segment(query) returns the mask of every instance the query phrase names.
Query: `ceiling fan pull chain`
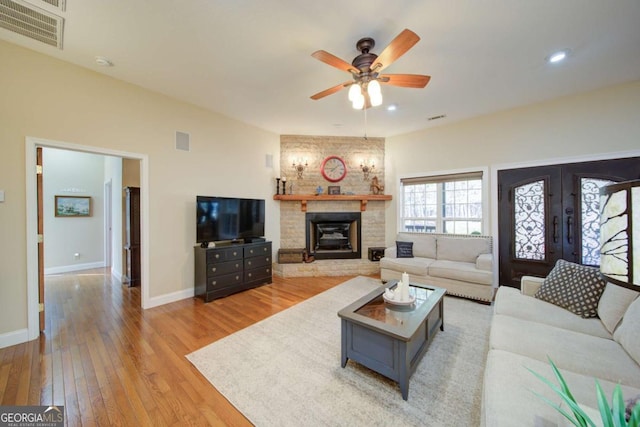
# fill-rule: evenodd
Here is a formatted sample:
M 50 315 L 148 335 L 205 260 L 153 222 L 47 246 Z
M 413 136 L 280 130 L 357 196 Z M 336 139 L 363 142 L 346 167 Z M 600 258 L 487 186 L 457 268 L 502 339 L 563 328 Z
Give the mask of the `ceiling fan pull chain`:
M 364 139 L 366 142 L 367 138 L 367 111 L 366 104 L 363 109 L 364 111 Z

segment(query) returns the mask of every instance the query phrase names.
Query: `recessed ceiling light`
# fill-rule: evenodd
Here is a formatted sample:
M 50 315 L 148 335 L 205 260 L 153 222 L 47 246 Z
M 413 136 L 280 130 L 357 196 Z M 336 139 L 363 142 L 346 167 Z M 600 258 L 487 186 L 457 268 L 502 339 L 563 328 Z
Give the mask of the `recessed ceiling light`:
M 96 56 L 95 59 L 95 61 L 98 65 L 106 67 L 110 67 L 114 65 L 113 64 L 108 58 L 100 56 Z
M 558 63 L 566 59 L 569 54 L 569 49 L 564 49 L 566 50 L 561 50 L 553 53 L 546 58 L 547 62 L 553 64 Z
M 397 105 L 395 104 L 391 104 L 387 107 L 387 111 L 393 111 L 397 110 Z

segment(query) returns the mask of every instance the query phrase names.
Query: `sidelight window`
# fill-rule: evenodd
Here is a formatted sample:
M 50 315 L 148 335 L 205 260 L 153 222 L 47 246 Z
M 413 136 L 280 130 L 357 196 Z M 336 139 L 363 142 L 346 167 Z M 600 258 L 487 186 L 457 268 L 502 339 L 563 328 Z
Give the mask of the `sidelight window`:
M 581 208 L 581 228 L 582 232 L 581 247 L 581 263 L 587 265 L 600 266 L 600 198 L 599 194 L 600 188 L 614 182 L 610 180 L 590 178 L 581 178 L 580 182 Z

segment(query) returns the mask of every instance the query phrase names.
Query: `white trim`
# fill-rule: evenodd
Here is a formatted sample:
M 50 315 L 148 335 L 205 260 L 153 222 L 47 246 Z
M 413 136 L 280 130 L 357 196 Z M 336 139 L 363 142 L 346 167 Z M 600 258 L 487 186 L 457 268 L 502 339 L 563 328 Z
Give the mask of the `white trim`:
M 166 294 L 159 296 L 150 298 L 147 308 L 151 308 L 182 300 L 184 299 L 193 298 L 195 294 L 195 289 L 191 288 Z
M 577 163 L 604 160 L 620 159 L 640 156 L 640 149 L 620 152 L 602 153 L 561 158 L 541 159 L 523 162 L 500 164 L 490 166 L 491 172 L 491 209 L 492 215 L 491 219 L 492 227 L 492 234 L 494 241 L 493 249 L 494 261 L 494 276 L 499 287 L 499 254 L 498 250 L 499 242 L 498 205 L 498 186 L 497 177 L 498 171 L 508 169 L 514 169 L 530 167 L 547 166 L 558 164 Z
M 440 171 L 432 171 L 428 172 L 399 175 L 396 182 L 397 186 L 396 193 L 398 199 L 397 208 L 397 216 L 396 233 L 401 231 L 402 227 L 402 179 L 426 177 L 444 175 L 450 175 L 477 172 L 482 172 L 482 189 L 483 205 L 482 232 L 483 235 L 488 235 L 490 223 L 490 211 L 489 209 L 490 203 L 484 203 L 489 200 L 489 183 L 490 169 L 486 166 L 479 166 L 466 168 Z
M 28 341 L 28 329 L 19 329 L 19 330 L 8 332 L 9 333 L 0 334 L 0 349 L 19 344 L 23 343 Z
M 112 207 L 112 180 L 110 179 L 104 183 L 104 267 L 111 267 L 112 263 L 112 242 L 113 238 L 112 227 L 112 214 L 113 216 Z
M 37 226 L 37 197 L 36 174 L 36 148 L 41 146 L 68 150 L 140 160 L 141 200 L 141 241 L 142 245 L 141 260 L 141 305 L 143 309 L 149 307 L 149 193 L 149 156 L 145 154 L 121 151 L 32 137 L 27 136 L 25 140 L 26 184 L 26 207 L 27 231 L 26 235 L 27 251 L 27 286 L 28 340 L 36 339 L 39 335 L 38 286 Z
M 105 268 L 105 261 L 98 261 L 98 262 L 78 264 L 54 267 L 45 268 L 44 271 L 45 275 L 58 274 L 70 272 L 79 271 L 98 268 Z

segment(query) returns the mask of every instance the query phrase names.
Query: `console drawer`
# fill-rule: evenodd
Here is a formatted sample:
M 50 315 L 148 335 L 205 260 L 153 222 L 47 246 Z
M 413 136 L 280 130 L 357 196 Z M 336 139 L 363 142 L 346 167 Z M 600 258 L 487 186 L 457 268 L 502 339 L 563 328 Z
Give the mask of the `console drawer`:
M 250 270 L 245 270 L 244 274 L 244 278 L 245 282 L 252 282 L 265 280 L 265 283 L 271 283 L 272 275 L 271 267 L 270 265 L 267 267 L 263 267 Z
M 244 248 L 244 255 L 246 259 L 251 257 L 269 255 L 267 256 L 271 257 L 271 247 L 272 245 L 270 241 L 265 243 L 257 244 L 249 246 Z
M 211 277 L 207 279 L 207 286 L 206 290 L 211 291 L 220 288 L 237 285 L 243 283 L 243 272 L 239 272 L 235 273 L 217 276 Z
M 243 247 L 231 247 L 229 248 L 224 248 L 209 250 L 207 252 L 207 263 L 214 263 L 219 262 L 230 261 L 240 259 L 240 261 L 243 257 Z
M 243 271 L 243 264 L 241 260 L 237 260 L 235 261 L 215 263 L 211 263 L 207 265 L 207 276 L 211 278 L 217 276 L 239 272 Z
M 271 256 L 270 255 L 266 256 L 260 256 L 249 258 L 244 260 L 244 269 L 247 270 L 265 266 L 271 266 L 272 260 Z

